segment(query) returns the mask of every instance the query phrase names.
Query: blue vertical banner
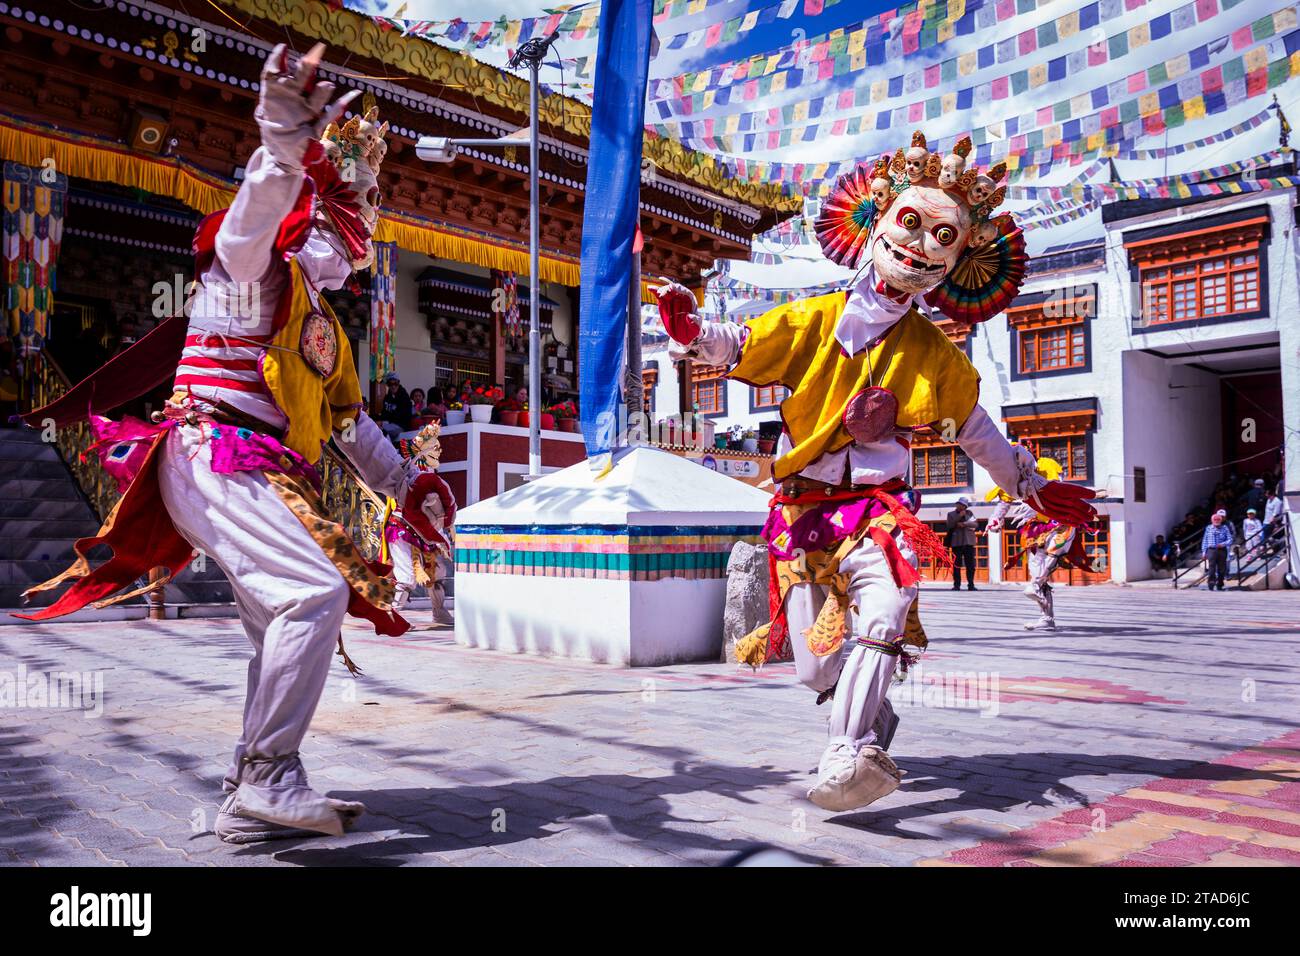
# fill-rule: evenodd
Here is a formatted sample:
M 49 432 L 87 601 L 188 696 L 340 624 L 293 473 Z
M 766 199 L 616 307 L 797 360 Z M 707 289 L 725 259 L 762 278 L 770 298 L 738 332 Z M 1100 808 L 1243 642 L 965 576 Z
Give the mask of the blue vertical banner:
M 600 11 L 600 30 L 595 70 L 589 157 L 581 245 L 581 302 L 579 332 L 580 403 L 582 428 L 588 456 L 610 453 L 619 433 L 622 368 L 635 235 L 638 222 L 640 168 L 642 156 L 644 111 L 652 36 L 653 0 L 603 0 Z

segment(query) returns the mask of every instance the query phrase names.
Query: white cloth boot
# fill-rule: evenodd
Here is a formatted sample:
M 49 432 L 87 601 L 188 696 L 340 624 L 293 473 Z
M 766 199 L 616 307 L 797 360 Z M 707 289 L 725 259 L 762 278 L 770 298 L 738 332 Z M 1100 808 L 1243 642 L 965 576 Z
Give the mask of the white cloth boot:
M 238 828 L 230 818 L 239 817 L 317 833 L 337 834 L 363 810 L 360 804 L 329 800 L 311 789 L 297 754 L 323 690 L 351 593 L 343 577 L 260 472 L 212 473 L 210 445 L 195 426 L 182 426 L 171 433 L 160 453 L 158 472 L 161 495 L 177 531 L 221 568 L 232 585 L 240 615 L 254 652 L 249 664 L 242 734 L 222 788 L 233 797 L 223 805 L 223 834 L 233 834 Z M 252 825 L 245 830 L 267 832 Z
M 823 809 L 840 811 L 862 808 L 896 789 L 902 774 L 881 747 L 881 731 L 892 733 L 892 713 L 887 696 L 898 658 L 857 642 L 857 638 L 888 642 L 905 632 L 907 615 L 916 594 L 916 587 L 899 588 L 878 545 L 868 538 L 842 561 L 840 571 L 849 575 L 850 637 L 839 654 L 818 658 L 809 651 L 802 632 L 812 625 L 825 594 L 822 588 L 799 584 L 787 597 L 787 615 L 799 678 L 817 691 L 835 690 L 828 722 L 828 743 L 819 765 L 817 783 L 807 792 L 810 800 Z M 899 544 L 904 557 L 915 566 L 915 558 L 904 541 Z
M 1053 592 L 1049 580 L 1058 563 L 1057 559 L 1040 549 L 1036 549 L 1027 555 L 1027 569 L 1030 576 L 1024 591 L 1038 606 L 1040 611 L 1039 619 L 1024 624 L 1026 630 L 1055 630 Z
M 400 611 L 408 602 L 415 585 L 414 565 L 411 544 L 403 539 L 398 539 L 388 543 L 388 552 L 392 567 L 392 574 L 396 582 L 395 595 L 393 607 L 395 611 Z

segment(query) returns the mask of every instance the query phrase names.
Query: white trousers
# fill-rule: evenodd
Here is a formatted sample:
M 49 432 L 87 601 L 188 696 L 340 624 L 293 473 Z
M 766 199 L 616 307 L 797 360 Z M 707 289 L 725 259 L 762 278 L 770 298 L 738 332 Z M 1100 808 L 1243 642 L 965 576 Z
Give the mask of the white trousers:
M 388 543 L 389 556 L 392 564 L 392 573 L 397 583 L 393 610 L 401 610 L 407 603 L 415 587 L 415 579 L 412 546 L 408 541 L 399 538 Z
M 309 790 L 298 752 L 323 690 L 349 600 L 350 589 L 337 569 L 259 471 L 217 475 L 210 468 L 210 445 L 203 440 L 203 425 L 174 428 L 160 452 L 158 476 L 162 498 L 178 532 L 224 571 L 232 587 L 239 615 L 254 652 L 248 666 L 242 733 L 224 782 L 226 792 L 239 792 L 239 805 L 261 820 L 341 833 L 333 803 Z
M 820 658 L 809 650 L 803 632 L 812 626 L 827 595 L 827 589 L 813 584 L 797 584 L 787 593 L 785 608 L 798 679 L 818 693 L 836 687 L 827 731 L 831 739 L 848 738 L 857 746 L 876 743 L 883 725 L 877 719 L 892 712 L 887 696 L 898 658 L 857 643 L 859 638 L 890 642 L 905 633 L 908 612 L 917 595 L 917 587 L 898 588 L 881 548 L 868 536 L 840 565 L 841 572 L 849 575 L 849 633 L 840 651 Z M 902 537 L 895 538 L 905 559 L 915 567 L 918 560 Z
M 1058 563 L 1058 558 L 1049 554 L 1041 548 L 1035 548 L 1027 553 L 1027 568 L 1029 580 L 1024 592 L 1039 606 L 1043 621 L 1054 623 L 1054 607 L 1052 590 L 1048 582 Z

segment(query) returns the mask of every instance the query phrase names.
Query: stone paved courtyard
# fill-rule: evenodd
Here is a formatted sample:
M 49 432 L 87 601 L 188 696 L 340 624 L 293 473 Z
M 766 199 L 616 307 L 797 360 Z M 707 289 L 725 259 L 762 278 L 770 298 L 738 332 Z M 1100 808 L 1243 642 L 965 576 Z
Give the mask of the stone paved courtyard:
M 102 676 L 102 714 L 62 706 L 0 711 L 0 864 L 403 865 L 712 864 L 757 843 L 779 844 L 807 860 L 842 865 L 1300 864 L 1300 593 L 1215 593 L 1103 586 L 1057 590 L 1058 633 L 1023 632 L 1031 605 L 1012 587 L 971 593 L 929 589 L 922 600 L 933 651 L 896 694 L 902 723 L 891 750 L 908 775 L 899 791 L 862 813 L 828 814 L 802 799 L 824 742 L 824 717 L 785 664 L 756 673 L 717 663 L 631 670 L 467 650 L 454 644 L 449 630 L 420 629 L 400 639 L 377 639 L 349 626 L 347 648 L 366 673 L 355 681 L 337 664 L 302 753 L 316 789 L 368 804 L 360 827 L 346 836 L 236 848 L 221 844 L 211 832 L 224 764 L 239 727 L 247 646 L 236 622 L 221 619 L 0 627 L 0 676 L 76 670 Z

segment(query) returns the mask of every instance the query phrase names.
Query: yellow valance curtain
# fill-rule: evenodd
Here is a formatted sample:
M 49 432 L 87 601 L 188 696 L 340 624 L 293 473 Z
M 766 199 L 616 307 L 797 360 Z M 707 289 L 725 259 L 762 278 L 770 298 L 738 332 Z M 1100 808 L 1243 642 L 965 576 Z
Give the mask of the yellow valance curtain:
M 59 173 L 99 182 L 109 182 L 174 199 L 205 215 L 231 205 L 235 194 L 235 185 L 175 157 L 153 157 L 134 153 L 117 143 L 99 138 L 69 133 L 7 115 L 0 115 L 0 156 L 39 168 L 52 158 Z M 444 259 L 528 275 L 528 250 L 502 246 L 477 236 L 458 234 L 453 227 L 443 229 L 400 212 L 384 213 L 373 238 L 380 242 L 396 242 L 400 248 Z M 544 255 L 539 261 L 542 280 L 577 287 L 580 283 L 578 262 Z M 643 299 L 654 300 L 643 283 Z

